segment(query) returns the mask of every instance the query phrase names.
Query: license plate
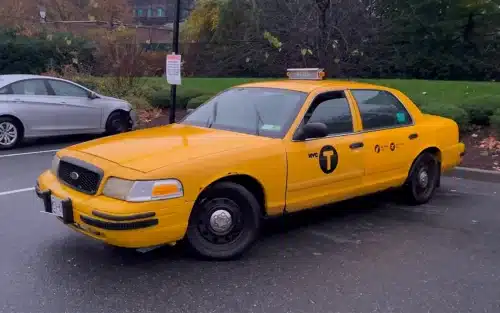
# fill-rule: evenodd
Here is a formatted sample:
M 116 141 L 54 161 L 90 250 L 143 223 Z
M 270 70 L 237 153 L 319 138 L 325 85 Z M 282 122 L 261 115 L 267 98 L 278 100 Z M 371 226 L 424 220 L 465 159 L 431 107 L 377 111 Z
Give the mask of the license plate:
M 51 195 L 51 199 L 52 213 L 57 216 L 62 218 L 63 216 L 63 211 L 62 200 L 58 198 Z

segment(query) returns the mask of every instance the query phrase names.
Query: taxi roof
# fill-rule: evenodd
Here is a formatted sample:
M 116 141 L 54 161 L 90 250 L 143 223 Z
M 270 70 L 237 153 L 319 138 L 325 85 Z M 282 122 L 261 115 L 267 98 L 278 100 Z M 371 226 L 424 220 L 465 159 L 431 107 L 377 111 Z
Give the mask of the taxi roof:
M 332 80 L 274 80 L 270 81 L 264 81 L 241 84 L 234 87 L 254 87 L 273 88 L 290 90 L 304 92 L 309 93 L 319 88 L 345 89 L 354 88 L 364 88 L 377 89 L 381 90 L 387 88 L 382 86 L 371 84 L 352 81 Z

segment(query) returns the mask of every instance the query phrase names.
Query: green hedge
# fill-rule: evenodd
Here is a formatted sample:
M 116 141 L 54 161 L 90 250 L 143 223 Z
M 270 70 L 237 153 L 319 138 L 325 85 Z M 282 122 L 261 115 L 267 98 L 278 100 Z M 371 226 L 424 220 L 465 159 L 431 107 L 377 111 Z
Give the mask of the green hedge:
M 171 101 L 171 93 L 170 89 L 164 89 L 154 92 L 149 98 L 150 102 L 153 107 L 165 109 L 170 107 Z M 186 108 L 190 100 L 204 95 L 202 91 L 197 90 L 193 89 L 183 89 L 179 88 L 177 91 L 176 103 L 176 107 L 184 109 Z
M 492 127 L 499 131 L 500 131 L 500 108 L 498 109 L 497 109 L 491 117 L 490 119 L 490 123 Z
M 214 96 L 206 94 L 204 95 L 202 95 L 195 98 L 190 99 L 187 104 L 187 108 L 190 109 L 195 109 L 197 108 L 209 100 Z
M 460 106 L 450 104 L 444 105 L 435 104 L 433 105 L 427 104 L 420 109 L 425 113 L 436 115 L 449 118 L 454 120 L 459 126 L 461 130 L 465 130 L 469 125 L 470 119 L 469 121 L 469 116 L 465 109 L 458 107 Z
M 52 70 L 60 71 L 64 65 L 72 64 L 76 67 L 88 67 L 95 63 L 93 55 L 95 48 L 90 42 L 67 33 L 42 34 L 36 37 L 29 37 L 22 35 L 18 31 L 10 29 L 0 28 L 0 74 L 38 74 Z
M 469 120 L 471 124 L 488 126 L 490 123 L 490 117 L 492 117 L 495 111 L 500 108 L 500 95 L 489 95 L 485 96 L 481 96 L 469 99 L 461 106 L 468 114 Z

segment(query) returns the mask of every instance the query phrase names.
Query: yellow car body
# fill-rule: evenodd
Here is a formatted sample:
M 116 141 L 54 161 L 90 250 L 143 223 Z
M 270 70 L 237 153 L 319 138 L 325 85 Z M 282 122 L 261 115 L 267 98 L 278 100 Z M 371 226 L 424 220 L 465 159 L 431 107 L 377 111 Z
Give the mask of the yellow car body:
M 142 248 L 174 243 L 186 237 L 191 215 L 205 190 L 220 182 L 232 182 L 241 186 L 256 198 L 261 216 L 275 216 L 316 207 L 405 185 L 411 173 L 415 160 L 423 153 L 431 154 L 439 163 L 439 174 L 458 165 L 465 151 L 464 144 L 459 142 L 459 127 L 452 119 L 423 114 L 413 102 L 400 91 L 382 86 L 352 82 L 316 80 L 286 80 L 245 84 L 231 88 L 242 90 L 246 89 L 301 92 L 305 100 L 298 107 L 282 137 L 262 136 L 235 131 L 181 123 L 136 131 L 85 142 L 61 150 L 57 153 L 55 169 L 44 171 L 37 180 L 36 190 L 50 214 L 52 202 L 62 200 L 59 217 L 70 228 L 114 246 L 130 248 Z M 344 95 L 351 113 L 352 132 L 298 140 L 297 134 L 312 103 L 317 97 L 339 92 Z M 408 113 L 405 117 L 399 111 L 396 119 L 404 124 L 366 130 L 355 95 L 357 91 L 377 94 L 400 102 Z M 164 185 L 158 184 L 143 192 L 161 194 L 165 199 L 128 201 L 107 196 L 103 192 L 107 181 L 114 177 L 130 181 L 159 181 L 173 179 Z M 88 187 L 81 185 L 76 188 L 68 182 L 75 172 L 68 173 L 76 167 L 64 168 L 66 182 L 60 179 L 62 163 L 66 161 L 100 173 L 97 186 L 93 192 L 83 192 L 79 189 Z M 225 254 L 205 253 L 211 256 L 235 256 L 237 252 Z M 261 126 L 271 131 L 279 126 Z M 119 192 L 121 184 L 117 183 L 114 192 Z

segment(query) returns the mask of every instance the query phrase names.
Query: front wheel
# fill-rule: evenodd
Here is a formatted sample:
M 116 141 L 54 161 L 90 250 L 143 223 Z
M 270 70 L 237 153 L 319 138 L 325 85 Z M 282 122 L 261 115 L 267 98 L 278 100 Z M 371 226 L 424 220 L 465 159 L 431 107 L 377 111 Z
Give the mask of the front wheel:
M 122 112 L 113 112 L 109 117 L 106 124 L 106 134 L 109 135 L 113 135 L 123 133 L 129 130 L 129 120 L 126 113 Z
M 197 255 L 206 258 L 219 260 L 232 259 L 240 256 L 250 248 L 257 238 L 260 230 L 260 208 L 258 202 L 252 193 L 242 186 L 238 184 L 230 182 L 222 182 L 215 185 L 205 192 L 202 200 L 195 204 L 191 214 L 186 236 L 187 242 L 192 251 Z
M 427 203 L 433 196 L 439 184 L 441 172 L 439 162 L 433 154 L 427 153 L 422 153 L 415 161 L 405 186 L 406 197 L 410 204 L 418 205 Z

